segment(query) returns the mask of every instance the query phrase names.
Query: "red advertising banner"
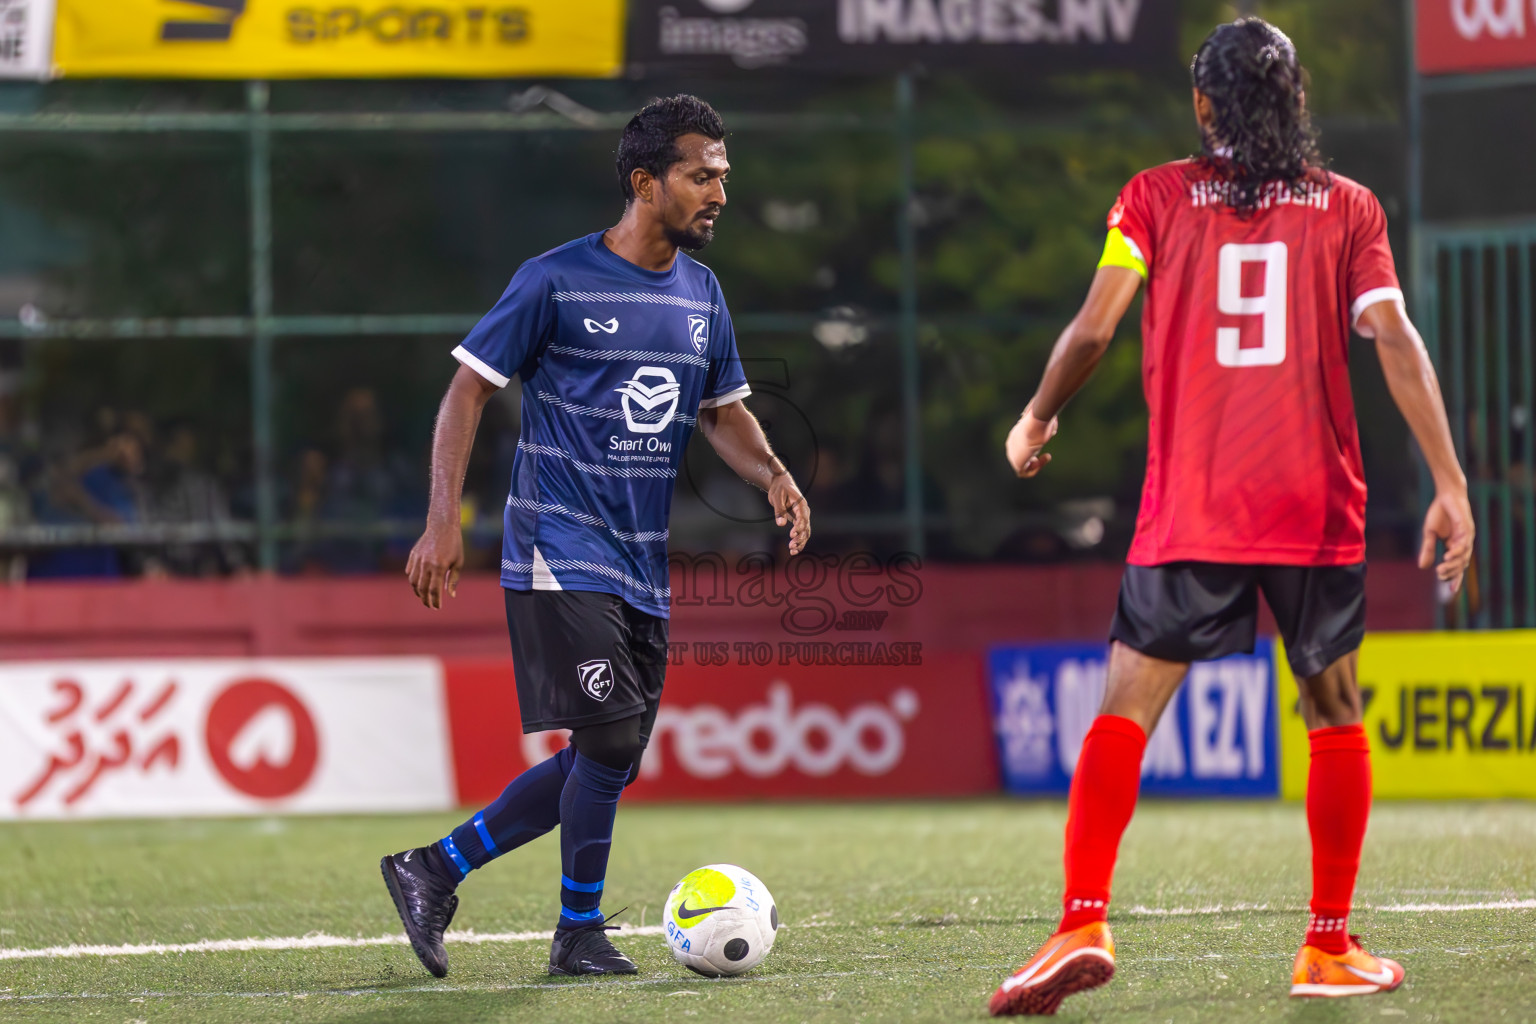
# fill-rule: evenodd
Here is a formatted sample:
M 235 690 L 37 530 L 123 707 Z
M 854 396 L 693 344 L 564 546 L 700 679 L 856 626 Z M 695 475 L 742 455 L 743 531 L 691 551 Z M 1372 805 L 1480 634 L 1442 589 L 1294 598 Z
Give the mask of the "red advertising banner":
M 926 653 L 912 645 L 765 643 L 675 645 L 662 707 L 641 774 L 627 799 L 718 800 L 749 798 L 912 797 L 972 794 L 997 791 L 999 778 L 983 675 L 983 659 L 975 653 Z M 563 733 L 521 735 L 510 659 L 449 660 L 444 665 L 459 803 L 478 804 L 493 798 L 513 776 L 565 745 Z
M 1416 61 L 1419 72 L 1427 74 L 1485 71 L 1536 66 L 1536 0 L 1417 0 Z
M 0 663 L 0 819 L 440 810 L 453 805 L 454 791 L 440 661 L 424 657 L 387 658 L 86 660 Z

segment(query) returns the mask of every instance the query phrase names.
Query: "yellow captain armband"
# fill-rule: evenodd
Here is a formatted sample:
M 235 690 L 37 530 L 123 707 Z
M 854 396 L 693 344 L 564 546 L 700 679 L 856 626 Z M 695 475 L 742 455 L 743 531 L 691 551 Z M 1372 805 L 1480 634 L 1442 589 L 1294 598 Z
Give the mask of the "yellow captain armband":
M 1144 280 L 1148 278 L 1148 267 L 1145 258 L 1136 243 L 1125 236 L 1117 226 L 1110 229 L 1098 267 L 1115 266 L 1135 270 Z

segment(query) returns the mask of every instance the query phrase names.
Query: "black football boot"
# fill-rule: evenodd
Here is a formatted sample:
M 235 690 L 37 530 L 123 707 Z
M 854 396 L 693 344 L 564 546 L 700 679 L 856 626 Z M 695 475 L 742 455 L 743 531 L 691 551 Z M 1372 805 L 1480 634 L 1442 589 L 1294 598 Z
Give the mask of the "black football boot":
M 446 975 L 448 967 L 443 938 L 460 902 L 455 892 L 456 882 L 434 867 L 427 848 L 418 848 L 403 853 L 386 856 L 380 862 L 381 872 L 413 950 L 429 972 L 439 979 Z
M 617 950 L 607 938 L 606 932 L 618 929 L 600 920 L 582 927 L 556 929 L 551 949 L 548 971 L 549 975 L 572 976 L 638 974 L 638 969 L 634 962 Z

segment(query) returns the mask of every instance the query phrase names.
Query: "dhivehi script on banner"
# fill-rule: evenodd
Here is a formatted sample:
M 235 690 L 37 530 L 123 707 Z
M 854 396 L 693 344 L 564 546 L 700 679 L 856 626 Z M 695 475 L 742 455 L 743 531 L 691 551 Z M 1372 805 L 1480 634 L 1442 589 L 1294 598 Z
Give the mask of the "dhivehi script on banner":
M 0 820 L 12 819 L 442 810 L 454 805 L 453 769 L 441 662 L 425 657 L 370 658 L 84 660 L 69 662 L 13 662 L 0 665 Z

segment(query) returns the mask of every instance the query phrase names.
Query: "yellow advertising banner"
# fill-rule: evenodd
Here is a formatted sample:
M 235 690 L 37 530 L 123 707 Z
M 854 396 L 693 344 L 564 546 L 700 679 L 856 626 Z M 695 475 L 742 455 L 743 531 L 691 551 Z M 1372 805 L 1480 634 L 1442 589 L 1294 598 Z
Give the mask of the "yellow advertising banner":
M 625 13 L 624 0 L 359 0 L 313 3 L 302 0 L 57 0 L 54 65 L 64 76 L 232 78 L 385 77 L 512 77 L 533 76 L 612 77 L 622 68 Z
M 1369 634 L 1362 643 L 1359 667 L 1376 796 L 1384 798 L 1453 798 L 1536 797 L 1536 631 L 1474 633 Z M 1282 794 L 1287 800 L 1304 798 L 1309 762 L 1307 730 L 1299 712 L 1297 684 L 1282 654 L 1276 656 L 1281 714 Z

